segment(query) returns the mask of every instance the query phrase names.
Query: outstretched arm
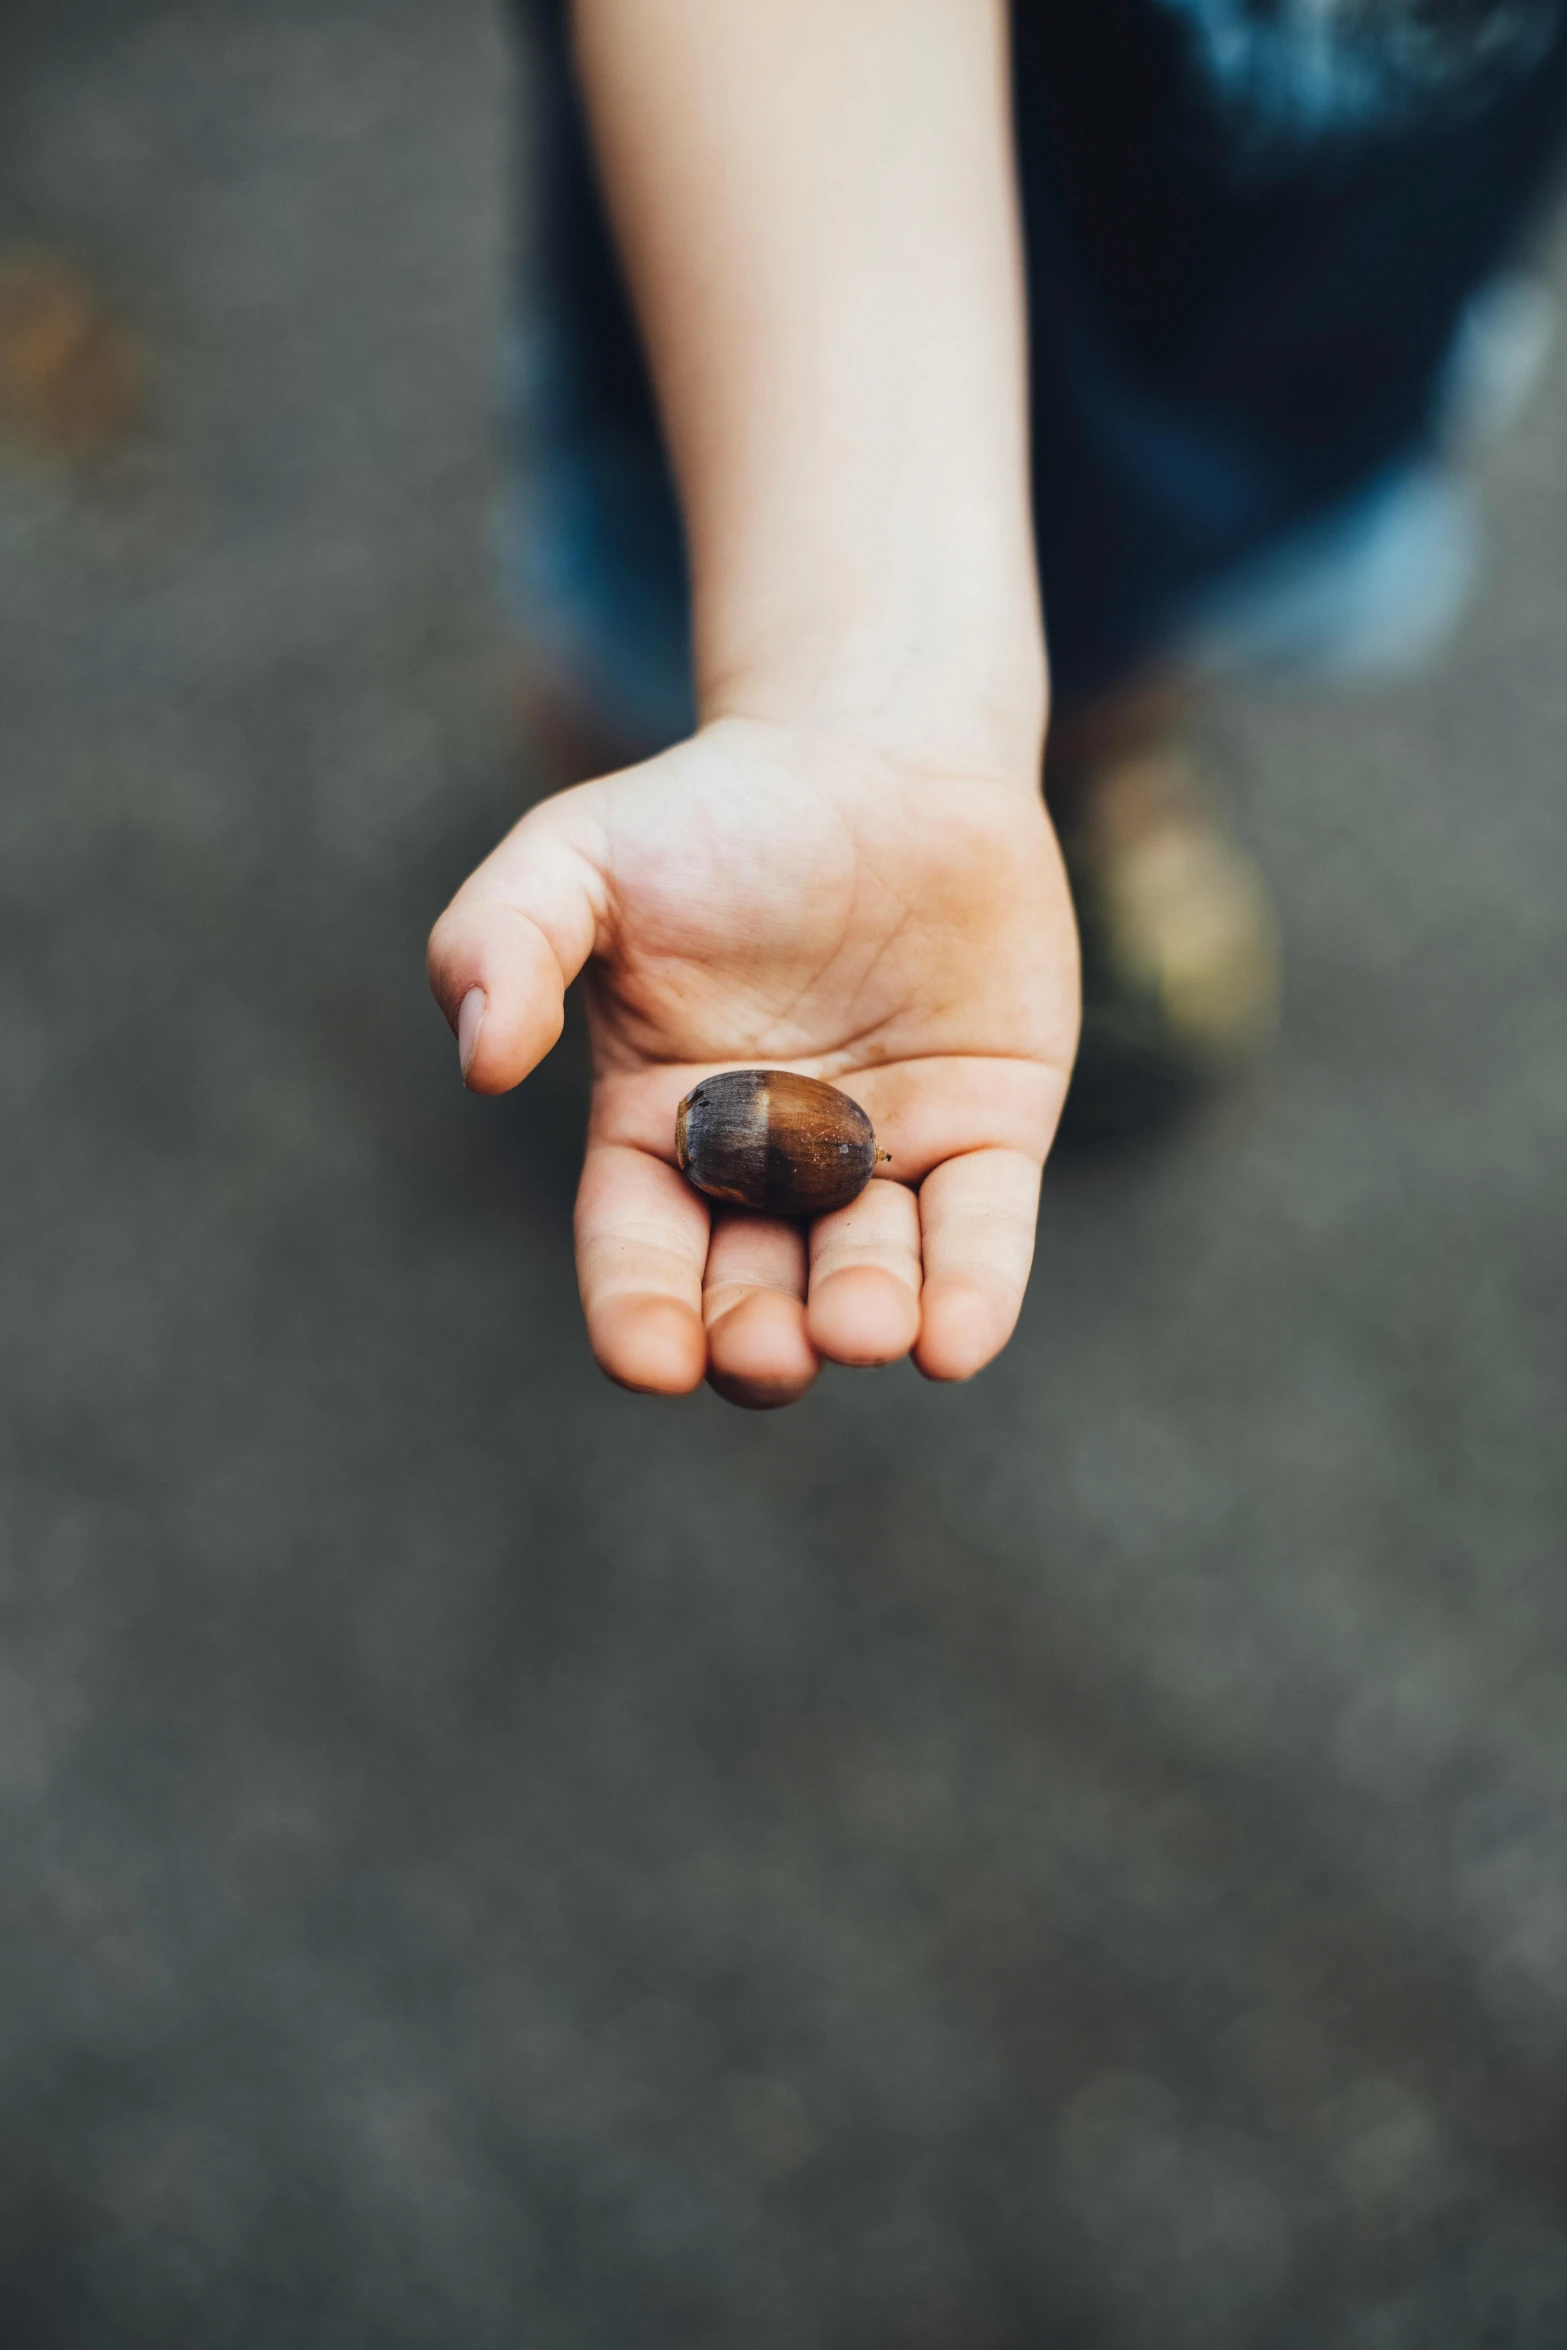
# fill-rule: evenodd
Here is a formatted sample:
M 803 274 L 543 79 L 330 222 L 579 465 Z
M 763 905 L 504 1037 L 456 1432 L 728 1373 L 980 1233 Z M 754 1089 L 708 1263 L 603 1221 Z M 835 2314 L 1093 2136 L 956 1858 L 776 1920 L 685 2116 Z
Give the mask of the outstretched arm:
M 693 576 L 699 734 L 657 761 L 559 796 L 531 813 L 460 892 L 432 938 L 432 980 L 461 1037 L 467 1082 L 488 1093 L 516 1084 L 555 1041 L 564 986 L 588 963 L 597 1087 L 577 1233 L 589 1332 L 605 1369 L 632 1385 L 677 1393 L 708 1374 L 738 1401 L 783 1401 L 807 1385 L 821 1356 L 872 1363 L 909 1351 L 932 1376 L 966 1376 L 1006 1340 L 1026 1278 L 1038 1177 L 1063 1092 L 1076 1026 L 1071 916 L 1037 790 L 1046 684 L 1028 505 L 1022 307 L 1011 167 L 1004 8 L 989 0 L 578 0 L 576 41 L 601 169 L 647 343 L 685 512 Z M 887 1177 L 809 1236 L 751 1217 L 710 1217 L 672 1167 L 675 1102 L 702 1073 L 738 1063 L 785 1063 L 838 1081 L 864 1103 L 894 1155 Z
M 1044 674 L 1028 504 L 1022 301 L 1013 186 L 1004 9 L 992 0 L 583 0 L 577 11 L 580 61 L 606 190 L 650 353 L 691 544 L 700 708 L 863 725 L 927 754 L 1033 764 L 1042 730 Z

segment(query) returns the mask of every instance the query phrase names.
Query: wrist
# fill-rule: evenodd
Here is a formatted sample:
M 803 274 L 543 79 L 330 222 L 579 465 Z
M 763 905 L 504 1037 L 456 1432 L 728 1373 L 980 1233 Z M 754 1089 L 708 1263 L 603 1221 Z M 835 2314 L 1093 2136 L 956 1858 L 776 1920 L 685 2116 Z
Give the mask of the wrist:
M 954 770 L 968 768 L 1011 777 L 1033 792 L 1039 788 L 1048 702 L 1048 676 L 1044 640 L 1035 611 L 996 616 L 993 622 L 956 627 L 947 616 L 835 624 L 825 616 L 749 643 L 738 638 L 698 647 L 698 710 L 703 727 L 723 719 L 745 719 L 852 739 L 891 757 Z

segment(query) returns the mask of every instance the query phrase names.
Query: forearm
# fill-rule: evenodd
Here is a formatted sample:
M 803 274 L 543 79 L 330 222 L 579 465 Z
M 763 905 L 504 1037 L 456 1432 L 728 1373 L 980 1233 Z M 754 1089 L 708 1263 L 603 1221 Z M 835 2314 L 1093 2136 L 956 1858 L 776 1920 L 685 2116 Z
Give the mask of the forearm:
M 1044 664 L 1028 499 L 1024 327 L 1011 157 L 1004 11 L 997 0 L 576 0 L 576 43 L 600 164 L 645 336 L 685 513 L 692 565 L 697 682 L 703 718 L 735 713 L 860 728 L 898 750 L 1028 772 L 1037 760 L 1044 708 Z

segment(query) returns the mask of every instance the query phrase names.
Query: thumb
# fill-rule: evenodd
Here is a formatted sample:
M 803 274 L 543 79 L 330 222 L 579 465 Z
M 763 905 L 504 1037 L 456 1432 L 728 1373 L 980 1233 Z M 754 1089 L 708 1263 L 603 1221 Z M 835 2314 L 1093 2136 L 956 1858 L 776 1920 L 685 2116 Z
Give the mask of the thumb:
M 552 1048 L 563 1027 L 565 991 L 593 950 L 605 902 L 600 859 L 596 859 L 576 791 L 544 803 L 526 816 L 465 882 L 435 926 L 428 947 L 429 984 L 458 1038 L 464 1081 L 473 1091 L 495 1095 L 516 1086 Z

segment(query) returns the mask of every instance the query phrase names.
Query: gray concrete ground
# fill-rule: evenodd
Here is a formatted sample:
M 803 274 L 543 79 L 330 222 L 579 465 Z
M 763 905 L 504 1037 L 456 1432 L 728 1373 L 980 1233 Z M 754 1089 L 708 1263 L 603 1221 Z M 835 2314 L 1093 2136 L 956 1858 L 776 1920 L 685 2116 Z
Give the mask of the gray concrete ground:
M 0 1728 L 0 2333 L 7 2350 L 511 2350 L 1098 2350 L 1556 2350 L 1567 2337 L 1567 1448 L 1565 1444 L 1567 366 L 1493 465 L 1494 559 L 1483 605 L 1440 675 L 1375 697 L 1231 702 L 1212 737 L 1283 899 L 1292 981 L 1283 1050 L 1262 1080 L 1156 1160 L 1056 1178 L 1025 1323 L 1004 1363 L 967 1392 L 844 1374 L 782 1418 L 636 1402 L 601 1383 L 577 1329 L 567 1235 L 582 1082 L 569 1050 L 513 1104 L 469 1101 L 420 973 L 426 922 L 515 806 L 489 554 L 511 68 L 481 0 L 13 1 L 0 17 L 0 230 L 91 271 L 147 345 L 150 406 L 131 448 L 95 469 L 0 454 L 0 1052 L 4 1435 Z

